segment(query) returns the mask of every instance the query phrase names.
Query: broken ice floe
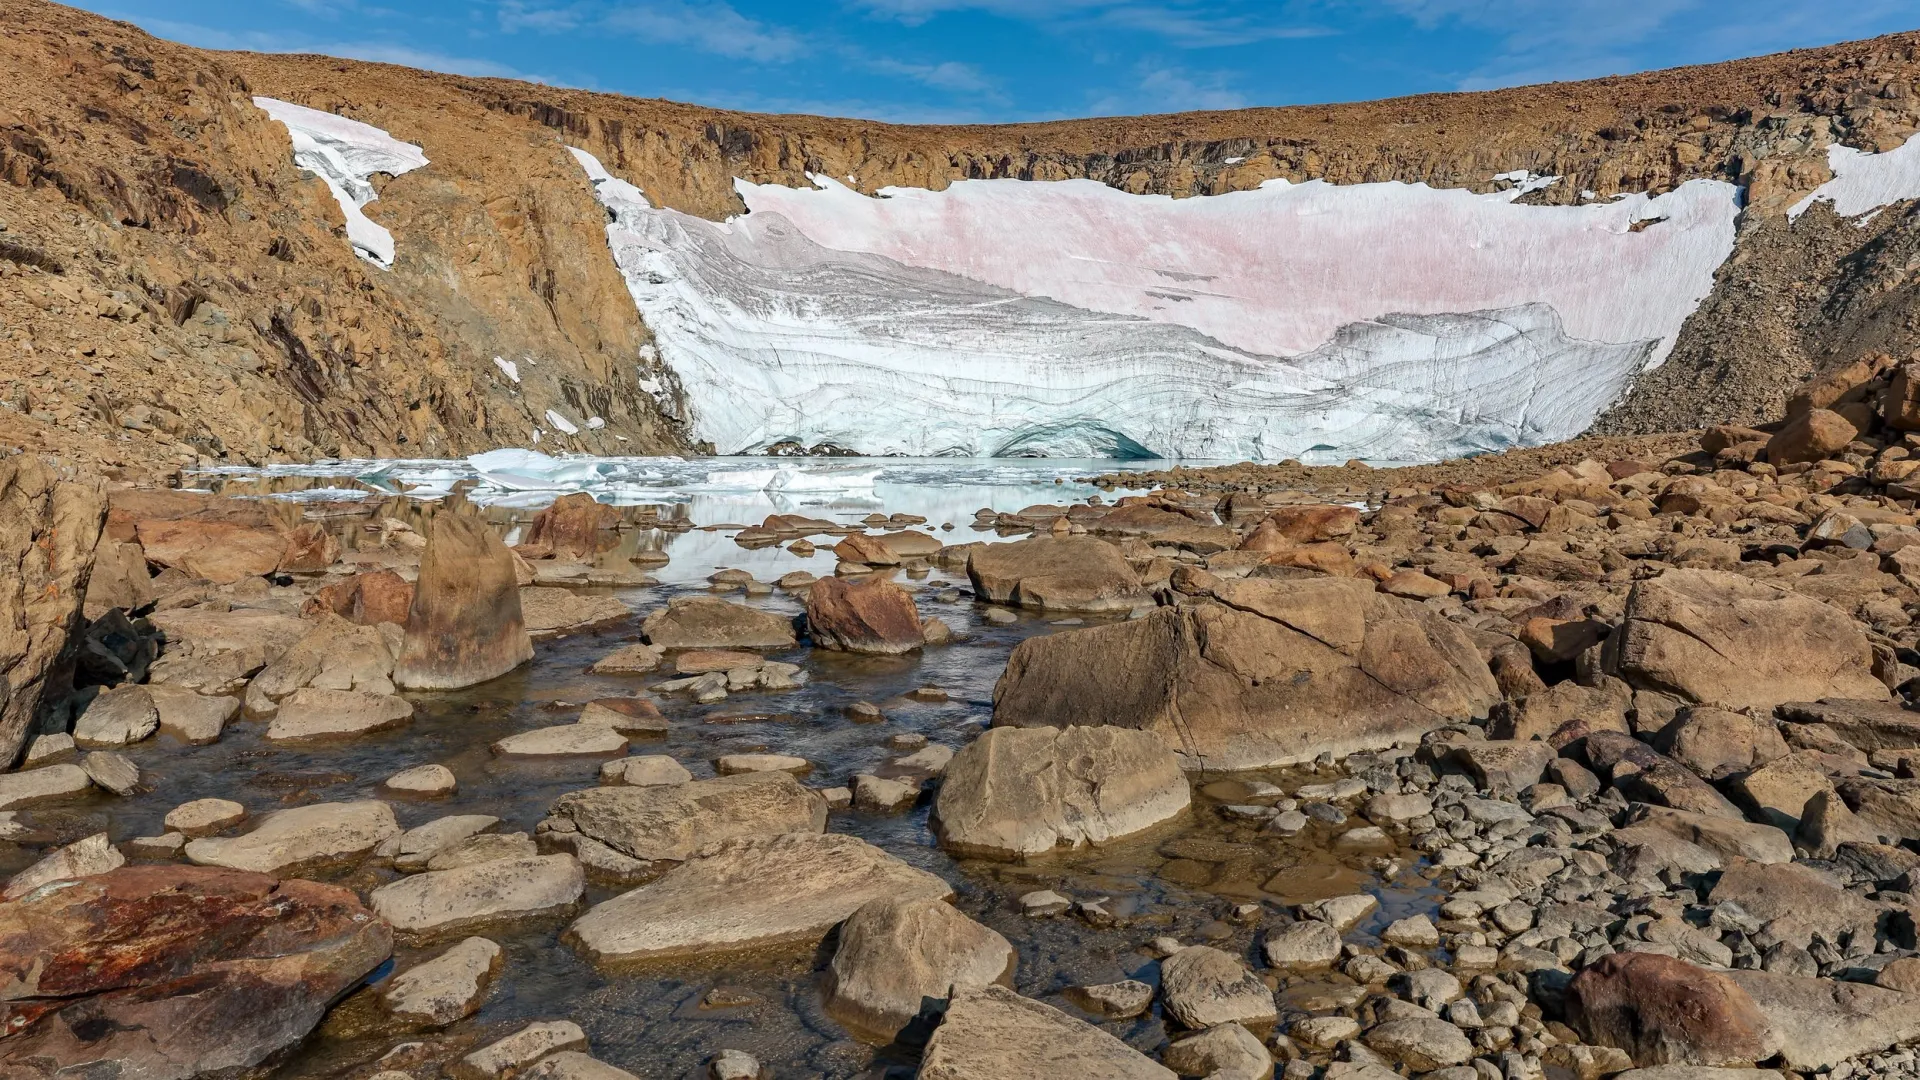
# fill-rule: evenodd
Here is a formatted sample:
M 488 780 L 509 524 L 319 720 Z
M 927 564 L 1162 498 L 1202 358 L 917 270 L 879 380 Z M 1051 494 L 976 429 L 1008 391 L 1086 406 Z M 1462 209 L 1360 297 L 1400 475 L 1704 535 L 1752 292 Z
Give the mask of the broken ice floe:
M 720 224 L 654 206 L 583 151 L 573 151 L 612 216 L 607 240 L 640 311 L 689 400 L 691 432 L 729 454 L 824 442 L 867 454 L 1424 460 L 1568 438 L 1584 429 L 1643 369 L 1661 362 L 1732 247 L 1737 191 L 1729 184 L 1697 180 L 1659 197 L 1636 195 L 1598 206 L 1536 207 L 1513 201 L 1547 180 L 1527 174 L 1493 195 L 1405 184 L 1266 183 L 1256 190 L 1189 199 L 1131 195 L 1092 181 L 964 181 L 939 192 L 889 187 L 872 199 L 824 176 L 810 190 L 735 182 L 751 213 Z
M 1920 198 L 1920 137 L 1911 137 L 1899 147 L 1883 153 L 1870 153 L 1838 144 L 1828 146 L 1828 163 L 1835 177 L 1821 185 L 1788 210 L 1789 219 L 1796 219 L 1817 201 L 1831 202 L 1836 213 L 1843 217 L 1853 217 L 1875 211 L 1899 201 Z
M 366 217 L 361 208 L 378 198 L 369 178 L 378 172 L 397 176 L 429 164 L 421 147 L 395 139 L 382 129 L 322 111 L 266 97 L 253 97 L 253 103 L 289 129 L 296 164 L 318 175 L 326 184 L 345 216 L 349 241 L 359 255 L 383 269 L 390 269 L 394 258 L 394 241 L 388 230 Z

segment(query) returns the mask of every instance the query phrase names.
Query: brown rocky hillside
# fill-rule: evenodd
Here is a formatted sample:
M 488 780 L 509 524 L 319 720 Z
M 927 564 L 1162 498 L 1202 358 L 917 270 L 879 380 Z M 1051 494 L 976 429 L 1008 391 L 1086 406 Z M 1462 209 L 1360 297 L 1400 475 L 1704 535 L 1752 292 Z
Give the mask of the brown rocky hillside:
M 652 351 L 603 242 L 603 215 L 563 146 L 581 145 L 665 205 L 717 218 L 736 209 L 731 178 L 803 184 L 807 171 L 854 177 L 864 191 L 895 183 L 938 187 L 965 177 L 1092 178 L 1130 190 L 1196 196 L 1252 187 L 1274 176 L 1347 182 L 1398 180 L 1489 189 L 1497 173 L 1522 168 L 1566 178 L 1529 199 L 1567 201 L 1712 177 L 1748 185 L 1750 204 L 1737 253 L 1667 365 L 1601 423 L 1604 431 L 1634 432 L 1771 416 L 1799 376 L 1870 347 L 1904 353 L 1920 341 L 1900 310 L 1909 296 L 1905 252 L 1920 242 L 1911 214 L 1887 212 L 1864 231 L 1818 208 L 1789 230 L 1780 211 L 1826 178 L 1829 142 L 1889 150 L 1920 125 L 1920 33 L 1701 67 L 1584 82 L 1354 104 L 1000 126 L 910 127 L 853 120 L 760 115 L 319 57 L 212 53 L 157 40 L 132 27 L 36 0 L 0 0 L 0 73 L 10 88 L 0 114 L 0 398 L 0 439 L 15 446 L 59 449 L 142 473 L 202 459 L 248 462 L 327 455 L 447 455 L 524 442 L 546 408 L 609 422 L 561 446 L 605 453 L 689 450 L 665 403 L 641 391 Z M 249 103 L 255 93 L 338 112 L 423 146 L 432 165 L 389 181 L 367 213 L 395 233 L 399 255 L 390 274 L 354 257 L 323 185 L 293 167 L 285 131 Z M 516 388 L 491 363 L 493 356 L 530 359 Z

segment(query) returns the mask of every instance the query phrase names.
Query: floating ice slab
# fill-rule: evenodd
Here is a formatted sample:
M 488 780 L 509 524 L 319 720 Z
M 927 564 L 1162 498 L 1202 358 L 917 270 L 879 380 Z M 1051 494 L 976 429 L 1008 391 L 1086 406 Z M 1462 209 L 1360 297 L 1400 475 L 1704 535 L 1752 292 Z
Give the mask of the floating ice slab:
M 1600 206 L 1538 207 L 1514 203 L 1524 187 L 1489 195 L 1400 184 L 1269 183 L 1254 191 L 1185 200 L 1127 194 L 1094 182 L 967 181 L 940 192 L 889 187 L 872 199 L 824 177 L 812 191 L 735 182 L 751 213 L 720 224 L 654 206 L 578 149 L 573 151 L 612 217 L 607 240 L 642 315 L 689 396 L 692 430 L 724 453 L 754 452 L 784 442 L 833 444 L 866 454 L 1369 459 L 1424 460 L 1578 435 L 1644 368 L 1661 362 L 1732 248 L 1737 190 L 1724 183 L 1697 180 L 1659 197 L 1637 195 Z
M 1899 201 L 1920 198 L 1920 137 L 1912 137 L 1895 150 L 1874 154 L 1837 144 L 1828 147 L 1828 163 L 1835 176 L 1790 208 L 1787 215 L 1795 220 L 1817 201 L 1830 201 L 1839 216 L 1852 217 L 1869 213 Z
M 395 139 L 382 129 L 322 111 L 266 97 L 253 97 L 253 103 L 289 129 L 296 164 L 317 174 L 326 184 L 345 216 L 349 241 L 359 255 L 383 269 L 390 269 L 394 258 L 394 241 L 389 231 L 366 217 L 361 208 L 378 198 L 369 178 L 378 172 L 397 176 L 429 164 L 421 147 Z

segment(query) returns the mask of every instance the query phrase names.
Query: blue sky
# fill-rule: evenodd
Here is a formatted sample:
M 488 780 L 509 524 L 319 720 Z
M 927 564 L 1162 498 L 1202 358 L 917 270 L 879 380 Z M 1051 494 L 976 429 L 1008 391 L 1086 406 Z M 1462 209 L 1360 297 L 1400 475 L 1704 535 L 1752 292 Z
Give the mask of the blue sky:
M 818 113 L 907 122 L 966 123 L 1330 102 L 1591 77 L 1713 61 L 1920 28 L 1920 0 L 1491 0 L 786 0 L 97 0 L 78 5 L 140 25 L 157 35 L 209 48 L 318 52 L 468 74 L 526 78 L 569 86 L 757 111 Z

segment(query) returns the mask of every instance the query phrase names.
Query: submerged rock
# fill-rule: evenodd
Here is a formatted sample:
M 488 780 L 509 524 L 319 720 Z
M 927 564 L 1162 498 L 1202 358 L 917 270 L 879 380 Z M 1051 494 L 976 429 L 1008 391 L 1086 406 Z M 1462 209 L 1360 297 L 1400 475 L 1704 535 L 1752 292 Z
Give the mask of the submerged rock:
M 432 870 L 375 888 L 368 901 L 374 910 L 402 933 L 417 937 L 439 936 L 503 922 L 551 915 L 569 910 L 584 892 L 584 873 L 573 856 L 563 854 L 496 860 L 445 870 Z
M 630 857 L 647 861 L 683 861 L 711 843 L 741 838 L 824 832 L 826 820 L 825 802 L 786 772 L 758 772 L 673 784 L 603 787 L 566 793 L 556 800 L 544 825 L 549 831 L 561 823 Z
M 323 803 L 277 811 L 262 816 L 253 830 L 240 836 L 195 839 L 186 845 L 185 856 L 194 864 L 280 875 L 306 869 L 335 865 L 367 855 L 387 839 L 401 833 L 390 806 L 381 801 L 367 800 L 341 803 Z
M 781 648 L 795 645 L 796 638 L 789 618 L 714 597 L 675 597 L 666 608 L 653 612 L 643 621 L 642 628 L 650 644 L 670 649 L 695 648 Z
M 472 1014 L 480 1006 L 500 973 L 504 954 L 499 945 L 485 938 L 471 936 L 432 958 L 409 967 L 386 983 L 380 990 L 380 1004 L 387 1013 L 404 1022 L 433 1026 L 444 1026 Z
M 456 689 L 488 681 L 530 660 L 533 654 L 523 617 L 512 555 L 491 528 L 480 520 L 444 512 L 434 515 L 409 612 L 403 646 L 394 666 L 394 682 L 403 687 L 419 689 Z

